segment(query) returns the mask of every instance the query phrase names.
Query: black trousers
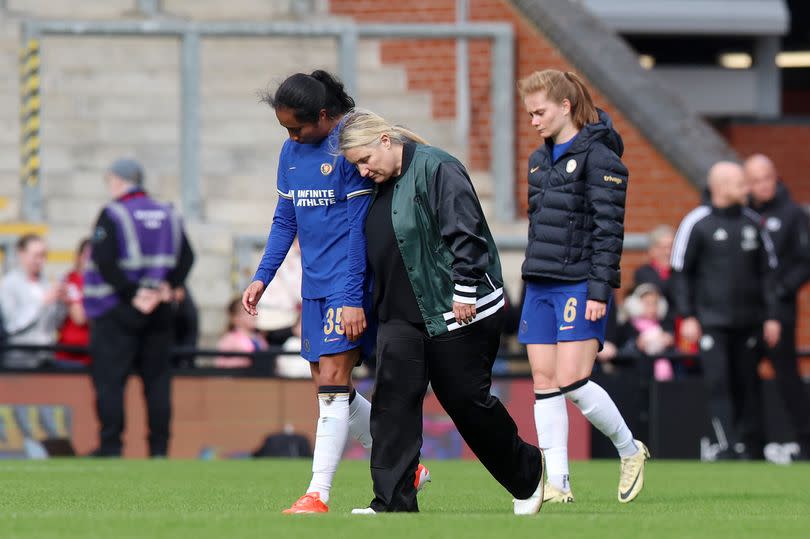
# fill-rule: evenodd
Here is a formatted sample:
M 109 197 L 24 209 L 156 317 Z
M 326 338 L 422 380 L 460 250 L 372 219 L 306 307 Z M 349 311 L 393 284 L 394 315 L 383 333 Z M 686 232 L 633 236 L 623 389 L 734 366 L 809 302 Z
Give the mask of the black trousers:
M 516 425 L 502 403 L 490 393 L 492 367 L 499 344 L 503 314 L 498 313 L 469 326 L 435 338 L 427 337 L 423 327 L 396 320 L 380 323 L 377 342 L 378 360 L 375 391 L 372 399 L 371 432 L 374 441 L 371 456 L 371 470 L 375 497 L 370 506 L 377 512 L 418 511 L 414 475 L 419 462 L 423 425 L 422 406 L 429 382 L 439 401 L 452 419 L 463 438 L 485 467 L 515 498 L 524 499 L 530 497 L 537 488 L 542 472 L 539 449 L 523 441 L 518 435 Z
M 91 374 L 96 393 L 96 407 L 101 429 L 98 453 L 104 456 L 120 456 L 122 451 L 121 436 L 125 426 L 124 407 L 124 390 L 129 373 L 134 369 L 142 378 L 148 413 L 149 436 L 148 440 L 150 456 L 163 456 L 167 454 L 170 431 L 171 407 L 171 350 L 173 338 L 170 306 L 163 304 L 149 316 L 142 314 L 126 303 L 116 307 L 91 322 L 90 331 Z
M 762 456 L 765 438 L 761 388 L 761 381 L 758 374 L 760 326 L 741 329 L 715 328 L 703 328 L 704 335 L 701 341 L 701 360 L 705 382 L 709 396 L 709 410 L 713 430 L 721 447 L 732 448 L 739 442 L 745 444 L 747 452 L 756 457 Z
M 779 320 L 782 325 L 780 340 L 775 347 L 766 349 L 766 354 L 771 361 L 775 371 L 777 386 L 797 435 L 799 443 L 810 450 L 810 398 L 799 373 L 796 352 L 796 317 L 786 317 Z

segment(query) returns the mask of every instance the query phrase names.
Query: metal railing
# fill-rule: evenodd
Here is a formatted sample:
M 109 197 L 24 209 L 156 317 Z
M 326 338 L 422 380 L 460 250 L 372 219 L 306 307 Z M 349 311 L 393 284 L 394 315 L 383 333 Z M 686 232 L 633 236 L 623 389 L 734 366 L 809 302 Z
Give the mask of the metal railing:
M 491 170 L 494 186 L 496 218 L 510 222 L 515 216 L 514 70 L 515 66 L 514 31 L 511 25 L 504 23 L 410 24 L 356 24 L 349 22 L 192 22 L 157 19 L 148 19 L 141 21 L 88 21 L 28 20 L 23 23 L 22 46 L 25 50 L 46 35 L 180 37 L 181 133 L 181 160 L 182 204 L 185 217 L 193 221 L 203 220 L 200 181 L 200 37 L 333 37 L 338 46 L 338 71 L 348 90 L 355 93 L 357 87 L 357 52 L 359 39 L 487 39 L 492 41 L 491 99 L 492 103 Z M 44 218 L 41 201 L 41 188 L 38 181 L 28 181 L 23 188 L 23 215 L 26 220 L 40 221 Z M 457 121 L 462 125 L 470 125 L 469 94 L 465 83 L 456 87 L 459 104 L 467 104 Z M 153 2 L 142 2 L 142 8 L 148 9 Z

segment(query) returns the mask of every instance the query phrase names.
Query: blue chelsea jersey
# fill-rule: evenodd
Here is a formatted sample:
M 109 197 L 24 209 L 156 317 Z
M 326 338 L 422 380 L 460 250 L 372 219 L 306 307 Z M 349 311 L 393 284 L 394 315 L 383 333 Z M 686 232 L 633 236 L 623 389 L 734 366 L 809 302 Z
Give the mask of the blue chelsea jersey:
M 281 150 L 277 179 L 279 202 L 273 227 L 280 221 L 280 216 L 294 219 L 300 244 L 303 270 L 302 297 L 309 299 L 323 298 L 338 293 L 345 293 L 347 305 L 362 305 L 362 290 L 365 281 L 366 257 L 364 230 L 365 219 L 374 189 L 373 183 L 361 177 L 356 168 L 341 155 L 335 156 L 330 152 L 336 145 L 335 139 L 337 132 L 335 128 L 325 140 L 315 144 L 302 144 L 287 140 Z M 277 267 L 271 268 L 271 279 Z

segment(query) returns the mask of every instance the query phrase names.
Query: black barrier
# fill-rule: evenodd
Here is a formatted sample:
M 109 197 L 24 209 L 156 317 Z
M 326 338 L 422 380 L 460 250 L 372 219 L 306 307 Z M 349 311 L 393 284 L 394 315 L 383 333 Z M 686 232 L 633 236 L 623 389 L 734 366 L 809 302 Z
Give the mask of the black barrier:
M 247 357 L 253 361 L 253 366 L 248 368 L 180 367 L 174 370 L 187 374 L 206 376 L 222 374 L 252 376 L 275 376 L 273 370 L 266 365 L 279 356 L 299 357 L 299 353 L 289 351 L 277 346 L 270 346 L 268 349 L 256 352 L 227 351 L 189 347 L 172 347 L 172 357 Z M 74 372 L 68 369 L 62 369 L 51 364 L 46 360 L 43 365 L 35 368 L 12 368 L 4 366 L 2 360 L 5 352 L 12 351 L 37 352 L 66 352 L 85 355 L 89 354 L 88 347 L 56 344 L 50 345 L 13 344 L 0 342 L 0 372 Z M 669 359 L 677 363 L 697 360 L 697 356 L 673 352 L 662 352 L 651 358 L 640 354 L 628 355 L 621 355 L 611 359 L 611 363 L 620 367 L 636 367 L 636 376 L 646 389 L 652 378 L 652 363 L 654 359 L 662 358 Z M 527 362 L 528 358 L 525 351 L 506 353 L 499 353 L 497 359 L 512 362 Z M 497 378 L 525 378 L 531 375 L 527 372 L 518 373 L 499 373 L 492 375 Z M 798 358 L 810 357 L 810 347 L 796 350 Z M 87 370 L 77 368 L 75 372 L 83 373 Z

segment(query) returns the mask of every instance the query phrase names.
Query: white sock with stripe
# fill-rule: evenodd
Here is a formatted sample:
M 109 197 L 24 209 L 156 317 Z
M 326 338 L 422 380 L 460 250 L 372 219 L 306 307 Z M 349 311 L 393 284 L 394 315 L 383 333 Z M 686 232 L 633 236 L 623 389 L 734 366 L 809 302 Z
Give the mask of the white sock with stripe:
M 570 491 L 568 453 L 568 419 L 565 399 L 558 388 L 547 390 L 535 390 L 536 401 L 534 407 L 534 414 L 539 446 L 544 451 L 547 475 L 549 483 L 558 489 L 566 492 Z
M 577 406 L 591 423 L 595 427 L 612 441 L 622 459 L 634 455 L 639 451 L 634 442 L 633 436 L 630 430 L 612 399 L 602 387 L 586 378 L 569 386 L 561 388 L 564 396 Z
M 349 386 L 320 386 L 318 396 L 320 413 L 317 425 L 312 469 L 313 475 L 307 493 L 318 492 L 322 502 L 328 503 L 333 478 L 344 451 L 349 431 Z

